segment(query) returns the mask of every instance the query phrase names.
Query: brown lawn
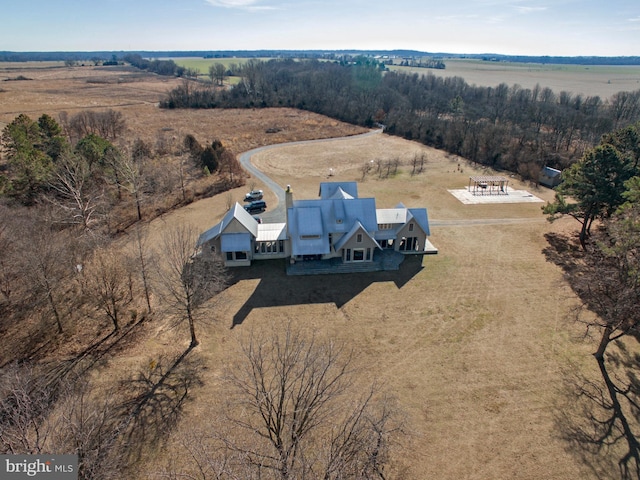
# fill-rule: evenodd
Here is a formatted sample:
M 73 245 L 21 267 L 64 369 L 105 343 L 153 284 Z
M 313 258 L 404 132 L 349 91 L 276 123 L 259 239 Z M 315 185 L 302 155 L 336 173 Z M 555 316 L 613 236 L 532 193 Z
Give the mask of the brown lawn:
M 536 204 L 462 206 L 446 189 L 466 187 L 469 175 L 488 172 L 436 150 L 382 134 L 317 144 L 285 146 L 258 154 L 254 163 L 282 184 L 291 184 L 297 198 L 316 198 L 319 182 L 328 180 L 329 168 L 334 169 L 333 180 L 362 180 L 361 166 L 366 162 L 397 157 L 402 161 L 398 174 L 383 180 L 372 171 L 359 186 L 361 196 L 376 196 L 378 207 L 392 207 L 398 203 L 427 207 L 432 222 L 449 220 L 446 226 L 433 226 L 431 240 L 439 249 L 439 255 L 426 257 L 413 271 L 396 274 L 321 276 L 303 279 L 284 276 L 282 262 L 242 270 L 242 278 L 207 305 L 208 324 L 199 326 L 201 345 L 191 354 L 201 357 L 203 386 L 193 390 L 180 428 L 207 424 L 215 414 L 215 402 L 226 395 L 219 381 L 223 369 L 237 354 L 237 341 L 253 329 L 275 329 L 289 321 L 306 331 L 343 342 L 355 350 L 358 364 L 363 368 L 363 384 L 374 379 L 397 399 L 406 416 L 408 428 L 393 463 L 391 479 L 536 479 L 598 478 L 561 439 L 563 427 L 556 420 L 564 407 L 572 404 L 562 380 L 567 370 L 597 376 L 597 366 L 590 356 L 595 340 L 582 338 L 583 329 L 570 320 L 570 311 L 576 300 L 563 282 L 559 268 L 544 259 L 545 232 L 569 231 L 577 226 L 568 220 L 549 225 Z M 66 110 L 109 107 L 123 110 L 132 134 L 151 138 L 164 128 L 205 138 L 220 138 L 237 152 L 268 143 L 357 133 L 363 130 L 297 110 L 197 111 L 163 111 L 153 105 L 162 93 L 177 81 L 120 72 L 113 75 L 129 80 L 118 83 L 103 69 L 76 68 L 31 71 L 24 74 L 36 80 L 2 83 L 0 122 L 9 122 L 21 111 L 36 116 Z M 189 343 L 186 328 L 172 329 L 161 318 L 145 325 L 145 335 L 106 364 L 95 377 L 107 383 L 165 354 L 182 353 Z M 224 213 L 229 196 L 223 193 L 164 215 L 148 225 L 150 242 L 156 244 L 166 226 L 187 221 L 203 231 L 216 223 Z M 428 159 L 424 172 L 411 177 L 409 163 L 414 154 L 425 152 Z M 510 185 L 550 201 L 553 193 L 511 180 Z M 466 220 L 479 219 L 526 219 L 509 223 L 466 224 Z M 151 460 L 140 472 L 156 472 L 159 463 Z M 175 451 L 171 441 L 159 455 L 166 459 Z M 283 130 L 277 134 L 263 133 L 273 125 Z M 239 189 L 231 194 L 238 201 L 246 189 Z M 86 82 L 94 77 L 105 79 L 103 84 Z
M 570 222 L 547 223 L 538 204 L 462 205 L 446 189 L 465 187 L 470 174 L 487 173 L 441 152 L 399 139 L 376 135 L 313 145 L 285 146 L 259 154 L 253 161 L 282 184 L 290 184 L 298 198 L 316 198 L 319 182 L 328 180 L 329 167 L 335 170 L 332 180 L 361 180 L 361 165 L 371 159 L 400 156 L 404 164 L 394 178 L 382 180 L 371 174 L 360 185 L 360 194 L 375 196 L 379 207 L 391 207 L 401 201 L 408 206 L 426 206 L 434 224 L 439 220 L 458 221 L 455 226 L 433 227 L 431 241 L 441 250 L 437 256 L 424 257 L 422 268 L 399 288 L 391 276 L 322 276 L 311 279 L 287 278 L 282 272 L 282 264 L 258 266 L 211 303 L 212 324 L 208 327 L 200 350 L 210 366 L 203 389 L 197 393 L 184 425 L 203 424 L 209 415 L 207 399 L 224 395 L 217 382 L 223 364 L 235 355 L 237 339 L 252 329 L 280 328 L 289 321 L 310 332 L 336 339 L 354 348 L 369 380 L 376 379 L 399 399 L 411 426 L 393 472 L 400 478 L 481 479 L 591 478 L 589 470 L 565 447 L 555 420 L 565 397 L 563 378 L 565 370 L 578 369 L 590 375 L 597 370 L 589 354 L 594 345 L 579 338 L 583 331 L 568 319 L 573 298 L 562 282 L 560 270 L 546 261 L 542 251 L 546 244 L 543 233 L 575 228 Z M 211 198 L 166 217 L 195 222 L 203 230 L 217 222 L 224 212 L 224 199 Z M 428 162 L 424 173 L 411 177 L 408 163 L 416 152 L 427 152 Z M 463 220 L 478 219 L 527 219 L 510 224 L 467 225 Z M 551 191 L 532 189 L 533 193 L 546 200 L 552 199 Z M 511 178 L 513 189 L 531 188 Z M 463 173 L 456 171 L 460 162 Z

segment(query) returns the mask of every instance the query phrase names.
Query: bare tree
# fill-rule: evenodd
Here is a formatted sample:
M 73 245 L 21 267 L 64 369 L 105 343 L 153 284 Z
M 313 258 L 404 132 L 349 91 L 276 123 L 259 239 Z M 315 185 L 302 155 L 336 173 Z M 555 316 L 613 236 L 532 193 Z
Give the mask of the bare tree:
M 99 309 L 103 311 L 112 323 L 116 332 L 119 330 L 123 310 L 130 301 L 128 283 L 128 273 L 127 269 L 118 255 L 103 249 L 99 249 L 94 254 L 92 261 L 84 269 L 87 280 L 87 286 Z
M 116 393 L 108 389 L 97 396 L 88 382 L 81 378 L 74 378 L 73 382 L 67 381 L 59 403 L 56 408 L 55 419 L 56 428 L 50 437 L 49 449 L 53 451 L 72 452 L 78 455 L 78 480 L 104 480 L 123 477 L 122 470 L 126 465 L 124 454 L 126 446 L 121 443 L 121 431 L 126 425 L 126 419 L 119 415 L 116 405 Z
M 186 225 L 179 225 L 166 231 L 162 238 L 162 251 L 156 254 L 157 262 L 156 270 L 159 285 L 163 291 L 163 299 L 177 317 L 178 321 L 186 320 L 188 324 L 191 338 L 191 347 L 195 347 L 199 343 L 196 336 L 195 325 L 199 319 L 201 306 L 208 299 L 226 287 L 227 275 L 224 265 L 218 256 L 204 253 L 198 255 L 198 248 L 197 244 L 198 236 L 194 228 Z
M 15 363 L 3 368 L 0 377 L 0 452 L 7 454 L 35 454 L 43 452 L 45 445 L 52 430 L 52 426 L 44 422 L 53 401 L 53 391 L 47 387 L 41 376 L 36 373 L 30 365 L 19 366 Z
M 234 185 L 234 181 L 236 181 L 241 178 L 242 172 L 242 168 L 239 163 L 235 155 L 230 151 L 223 147 L 222 148 L 219 154 L 220 170 L 224 170 L 228 174 L 228 178 L 230 185 Z
M 126 124 L 122 113 L 111 109 L 103 111 L 84 110 L 70 117 L 67 112 L 61 112 L 59 118 L 65 132 L 71 141 L 74 142 L 83 137 L 90 134 L 95 134 L 112 141 L 124 132 Z
M 142 212 L 141 208 L 144 192 L 145 178 L 143 174 L 143 163 L 144 157 L 131 152 L 129 155 L 123 154 L 118 165 L 120 185 L 134 196 L 138 220 L 142 220 Z
M 21 276 L 17 260 L 17 240 L 14 235 L 12 221 L 15 213 L 4 206 L 0 206 L 0 292 L 4 301 L 9 301 L 16 282 Z
M 424 165 L 426 161 L 426 156 L 424 152 L 420 154 L 415 153 L 412 159 L 412 169 L 411 176 L 412 176 L 418 173 L 422 173 L 424 168 Z
M 0 377 L 0 453 L 11 454 L 73 453 L 78 454 L 78 478 L 82 480 L 96 480 L 122 478 L 123 461 L 120 440 L 121 429 L 126 426 L 126 420 L 116 411 L 113 391 L 108 390 L 92 396 L 89 383 L 71 372 L 69 377 L 61 377 L 28 364 L 10 364 L 2 369 Z
M 112 109 L 108 109 L 108 110 L 97 113 L 95 122 L 99 134 L 103 137 L 113 141 L 125 131 L 126 127 L 126 122 L 123 116 L 122 112 L 116 111 Z
M 68 153 L 63 155 L 58 163 L 54 180 L 49 184 L 58 194 L 59 200 L 53 200 L 64 212 L 68 213 L 66 221 L 72 224 L 80 225 L 83 231 L 90 231 L 96 222 L 96 213 L 100 201 L 101 195 L 95 191 L 90 184 L 90 170 L 86 161 L 81 157 Z
M 361 167 L 361 171 L 362 175 L 361 181 L 364 181 L 367 175 L 368 174 L 369 174 L 373 167 L 373 160 L 371 160 L 371 161 L 363 163 Z
M 226 75 L 226 69 L 223 63 L 213 63 L 209 68 L 209 74 L 211 81 L 217 83 L 215 84 L 219 86 L 223 86 Z
M 242 347 L 243 364 L 233 366 L 228 372 L 229 399 L 233 406 L 227 410 L 234 434 L 222 440 L 230 450 L 241 456 L 244 464 L 251 466 L 256 478 L 277 478 L 281 479 L 308 478 L 341 479 L 384 478 L 384 469 L 389 459 L 391 436 L 398 432 L 397 409 L 389 402 L 381 401 L 376 387 L 369 387 L 362 396 L 357 394 L 352 356 L 345 348 L 332 342 L 323 342 L 314 337 L 308 338 L 289 326 L 284 332 L 270 335 L 252 335 Z
M 144 291 L 148 314 L 152 312 L 150 293 L 149 265 L 150 261 L 149 257 L 150 253 L 146 241 L 146 237 L 143 233 L 138 225 L 134 228 L 135 236 L 135 257 L 137 258 L 139 269 Z
M 63 333 L 63 324 L 62 324 L 65 288 L 65 281 L 73 272 L 68 249 L 66 248 L 70 243 L 63 232 L 56 232 L 45 225 L 34 223 L 24 228 L 22 248 L 20 253 L 22 269 L 26 278 L 32 285 L 31 293 L 33 302 L 37 305 L 43 300 L 48 304 L 54 317 L 58 332 Z

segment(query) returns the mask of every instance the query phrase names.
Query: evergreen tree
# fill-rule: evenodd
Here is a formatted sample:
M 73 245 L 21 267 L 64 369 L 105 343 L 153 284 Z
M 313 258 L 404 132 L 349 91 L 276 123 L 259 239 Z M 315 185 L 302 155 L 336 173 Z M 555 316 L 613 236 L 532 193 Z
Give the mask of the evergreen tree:
M 609 218 L 625 201 L 626 181 L 639 174 L 640 148 L 637 141 L 638 137 L 637 132 L 637 124 L 603 137 L 601 144 L 586 152 L 581 160 L 563 172 L 563 183 L 558 187 L 555 201 L 542 208 L 551 221 L 566 214 L 575 218 L 581 223 L 580 240 L 583 249 L 590 234 L 593 221 L 598 218 Z M 573 201 L 566 201 L 569 197 Z

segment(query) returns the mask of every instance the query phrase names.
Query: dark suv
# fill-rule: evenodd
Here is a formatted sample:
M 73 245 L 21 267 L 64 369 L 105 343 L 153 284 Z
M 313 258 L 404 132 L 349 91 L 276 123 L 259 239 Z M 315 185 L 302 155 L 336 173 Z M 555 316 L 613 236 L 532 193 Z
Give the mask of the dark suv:
M 258 201 L 253 201 L 244 206 L 244 208 L 247 212 L 252 213 L 261 212 L 265 210 L 266 210 L 267 206 L 265 202 L 260 200 Z

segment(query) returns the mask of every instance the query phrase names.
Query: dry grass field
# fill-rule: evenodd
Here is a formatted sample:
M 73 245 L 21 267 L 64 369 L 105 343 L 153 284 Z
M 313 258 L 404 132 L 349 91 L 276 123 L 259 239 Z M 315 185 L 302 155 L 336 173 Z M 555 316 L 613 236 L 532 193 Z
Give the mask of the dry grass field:
M 600 96 L 604 101 L 619 91 L 635 91 L 640 89 L 640 66 L 605 66 L 565 65 L 504 62 L 493 62 L 465 59 L 445 59 L 446 69 L 442 70 L 404 67 L 392 67 L 404 71 L 408 71 L 425 74 L 430 72 L 437 76 L 450 77 L 462 77 L 469 85 L 486 86 L 496 86 L 502 82 L 510 86 L 517 84 L 524 88 L 533 89 L 537 83 L 543 88 L 548 87 L 557 93 L 565 91 L 586 96 Z
M 354 349 L 370 380 L 375 379 L 398 398 L 411 426 L 394 470 L 398 478 L 479 479 L 590 478 L 587 470 L 565 447 L 554 419 L 564 401 L 563 371 L 574 368 L 593 373 L 596 366 L 589 355 L 592 346 L 578 338 L 584 332 L 567 318 L 573 299 L 562 283 L 560 271 L 544 259 L 546 231 L 573 227 L 566 224 L 547 224 L 537 204 L 463 206 L 446 189 L 465 187 L 469 174 L 481 173 L 461 160 L 410 142 L 379 135 L 313 145 L 282 147 L 258 155 L 254 162 L 283 184 L 291 184 L 296 197 L 314 198 L 330 167 L 337 170 L 334 180 L 361 180 L 360 165 L 372 158 L 398 156 L 406 162 L 417 152 L 426 152 L 429 159 L 425 173 L 411 178 L 406 165 L 395 178 L 383 180 L 369 177 L 359 187 L 362 196 L 376 196 L 378 207 L 391 207 L 401 200 L 408 206 L 426 206 L 434 225 L 431 239 L 441 253 L 424 258 L 421 269 L 408 279 L 387 275 L 299 278 L 285 277 L 281 264 L 260 266 L 218 297 L 211 309 L 215 319 L 200 350 L 210 368 L 201 395 L 203 399 L 221 396 L 216 380 L 220 366 L 235 353 L 237 340 L 246 330 L 267 329 L 290 322 L 307 331 L 337 339 Z M 206 423 L 209 412 L 196 397 L 187 422 Z M 201 202 L 205 212 L 217 212 L 206 227 L 218 221 L 223 209 L 221 198 Z M 175 212 L 182 219 L 201 223 L 206 216 L 195 203 L 188 212 Z M 464 224 L 466 219 L 514 219 L 512 225 L 495 222 L 479 225 Z M 550 191 L 536 190 L 534 194 L 550 200 Z M 514 180 L 511 185 L 517 189 L 531 188 Z M 460 161 L 464 173 L 455 171 Z
M 0 63 L 0 130 L 19 114 L 24 113 L 35 119 L 46 112 L 56 118 L 61 111 L 72 115 L 82 110 L 114 109 L 122 112 L 129 130 L 123 136 L 132 140 L 139 138 L 154 144 L 159 135 L 172 136 L 181 139 L 187 134 L 192 134 L 202 143 L 208 143 L 216 138 L 224 141 L 225 146 L 238 153 L 261 145 L 316 138 L 332 137 L 364 132 L 362 128 L 345 124 L 310 113 L 287 109 L 273 109 L 266 116 L 263 110 L 234 110 L 228 111 L 193 110 L 189 111 L 160 109 L 156 106 L 166 92 L 180 84 L 180 79 L 149 75 L 133 69 L 118 67 L 75 67 L 69 68 L 35 64 L 20 65 L 12 64 L 8 66 Z M 280 130 L 276 133 L 265 133 L 269 129 Z M 30 80 L 12 80 L 22 76 Z
M 327 181 L 330 167 L 335 170 L 332 180 L 362 180 L 361 165 L 376 159 L 400 158 L 402 164 L 397 175 L 382 180 L 371 172 L 359 185 L 360 196 L 375 196 L 380 209 L 398 204 L 427 207 L 432 225 L 431 240 L 440 252 L 396 273 L 295 278 L 284 275 L 283 263 L 263 263 L 240 271 L 233 284 L 206 306 L 209 323 L 199 326 L 200 346 L 190 353 L 200 361 L 202 386 L 193 390 L 178 429 L 212 425 L 216 403 L 226 396 L 220 381 L 224 367 L 238 356 L 238 342 L 253 330 L 273 330 L 290 323 L 306 332 L 341 341 L 354 350 L 364 383 L 373 380 L 395 397 L 406 418 L 406 434 L 400 440 L 388 479 L 522 479 L 617 478 L 616 454 L 586 458 L 562 439 L 571 426 L 559 419 L 577 403 L 564 381 L 568 372 L 598 378 L 597 364 L 590 355 L 596 339 L 584 337 L 584 329 L 570 319 L 575 299 L 563 281 L 560 269 L 545 259 L 546 232 L 569 232 L 577 226 L 568 220 L 549 224 L 541 213 L 540 204 L 463 205 L 446 190 L 467 186 L 469 175 L 487 173 L 460 159 L 418 144 L 382 135 L 371 136 L 270 149 L 254 157 L 254 163 L 283 185 L 291 184 L 296 198 L 316 198 L 320 181 Z M 95 68 L 72 68 L 20 72 L 34 81 L 0 82 L 0 128 L 20 113 L 36 116 L 86 108 L 114 108 L 124 112 L 131 135 L 152 139 L 163 128 L 207 138 L 217 137 L 238 152 L 269 143 L 359 133 L 363 130 L 305 112 L 292 110 L 218 111 L 163 111 L 154 106 L 160 95 L 178 81 Z M 188 344 L 188 333 L 157 320 L 146 324 L 136 343 L 113 357 L 96 372 L 96 378 L 106 384 L 162 356 L 183 353 Z M 200 200 L 148 223 L 149 242 L 157 244 L 160 233 L 169 225 L 185 222 L 204 230 L 219 222 L 229 198 L 226 194 Z M 510 188 L 525 189 L 545 200 L 551 200 L 552 192 L 510 179 Z M 416 153 L 427 154 L 425 172 L 411 177 L 409 162 Z M 163 462 L 153 458 L 140 468 L 138 478 L 150 478 Z M 171 438 L 158 454 L 161 459 L 170 458 L 178 449 Z M 283 130 L 276 135 L 263 132 L 273 124 Z M 246 189 L 238 189 L 231 194 L 238 201 Z M 13 77 L 19 73 L 0 70 L 0 76 Z M 484 218 L 483 225 L 469 221 Z

